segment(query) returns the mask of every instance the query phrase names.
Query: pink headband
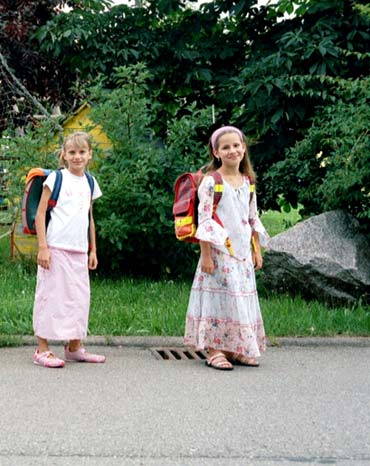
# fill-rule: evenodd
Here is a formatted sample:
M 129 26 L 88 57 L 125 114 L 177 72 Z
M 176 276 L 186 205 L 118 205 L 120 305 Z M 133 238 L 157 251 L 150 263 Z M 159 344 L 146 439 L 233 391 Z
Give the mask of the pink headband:
M 241 141 L 243 141 L 243 134 L 238 128 L 231 126 L 224 126 L 214 131 L 211 137 L 211 146 L 214 151 L 216 147 L 216 143 L 219 137 L 223 134 L 230 132 L 236 132 L 240 137 Z

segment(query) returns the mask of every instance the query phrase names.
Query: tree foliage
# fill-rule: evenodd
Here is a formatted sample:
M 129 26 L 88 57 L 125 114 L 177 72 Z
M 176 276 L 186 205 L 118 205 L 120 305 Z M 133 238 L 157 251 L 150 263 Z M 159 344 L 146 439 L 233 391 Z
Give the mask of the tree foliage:
M 23 86 L 50 110 L 52 106 L 63 103 L 64 111 L 71 107 L 74 97 L 70 91 L 71 87 L 76 79 L 76 70 L 65 68 L 62 63 L 51 54 L 45 52 L 39 41 L 39 32 L 47 24 L 51 23 L 63 13 L 66 8 L 73 12 L 88 9 L 89 11 L 102 12 L 105 6 L 109 5 L 108 0 L 0 0 L 0 52 L 8 67 Z M 9 112 L 8 106 L 15 102 L 9 102 L 2 82 L 0 72 L 0 115 Z M 22 98 L 22 93 L 15 93 L 15 98 Z M 4 128 L 0 123 L 0 133 Z
M 334 80 L 337 89 L 342 89 L 341 96 L 334 103 L 323 106 L 314 118 L 312 125 L 303 139 L 287 151 L 285 159 L 275 164 L 270 170 L 268 176 L 277 191 L 284 192 L 287 198 L 292 199 L 303 204 L 306 214 L 318 213 L 338 208 L 347 210 L 358 219 L 365 229 L 370 232 L 370 172 L 369 168 L 370 158 L 369 128 L 370 114 L 370 79 L 361 80 Z
M 10 68 L 17 70 L 17 77 L 32 91 L 39 93 L 45 85 L 48 90 L 48 84 L 52 81 L 53 71 L 46 66 L 45 57 L 37 51 L 36 44 L 31 38 L 35 31 L 52 17 L 59 2 L 55 0 L 48 1 L 44 0 L 36 2 L 29 0 L 3 0 L 0 5 L 0 51 L 7 60 Z
M 88 8 L 61 13 L 39 28 L 36 36 L 43 51 L 85 83 L 100 73 L 106 77 L 106 86 L 113 86 L 114 67 L 144 62 L 153 77 L 149 87 L 159 104 L 154 130 L 161 135 L 165 131 L 168 119 L 193 101 L 202 106 L 214 105 L 218 111 L 218 125 L 232 120 L 238 124 L 258 143 L 252 152 L 259 173 L 263 176 L 271 165 L 284 157 L 284 150 L 301 138 L 310 126 L 317 107 L 332 101 L 332 89 L 322 77 L 326 76 L 353 79 L 366 75 L 369 67 L 369 21 L 366 13 L 366 2 L 349 2 L 345 0 L 281 0 L 277 3 L 257 8 L 254 0 L 218 0 L 203 4 L 200 9 L 189 9 L 192 2 L 174 1 L 146 1 L 143 8 L 133 8 L 123 5 L 113 6 L 102 14 Z M 274 200 L 264 196 L 266 205 L 272 205 Z
M 233 95 L 233 115 L 243 129 L 259 143 L 254 147 L 252 152 L 257 170 L 263 176 L 268 173 L 271 166 L 284 158 L 286 149 L 294 145 L 296 141 L 302 139 L 312 124 L 312 120 L 324 105 L 332 105 L 339 97 L 340 91 L 347 92 L 345 87 L 336 88 L 336 78 L 347 80 L 356 79 L 367 75 L 369 67 L 369 22 L 367 16 L 362 15 L 352 2 L 327 0 L 323 1 L 310 0 L 300 2 L 294 18 L 276 22 L 252 44 L 252 51 L 241 72 L 230 80 L 229 93 Z M 268 206 L 272 206 L 276 197 L 276 189 L 264 181 L 262 185 L 264 190 L 262 198 Z M 293 2 L 281 1 L 277 10 L 270 6 L 266 8 L 266 16 L 275 16 L 283 5 L 287 11 Z
M 186 171 L 205 156 L 205 146 L 209 135 L 216 126 L 229 123 L 240 126 L 249 137 L 251 157 L 257 171 L 260 207 L 275 207 L 282 195 L 287 203 L 303 203 L 307 215 L 340 206 L 349 208 L 368 227 L 367 180 L 366 157 L 366 132 L 370 51 L 369 31 L 370 13 L 368 2 L 361 0 L 283 0 L 257 8 L 255 0 L 217 0 L 205 3 L 199 8 L 191 8 L 195 2 L 182 0 L 142 1 L 142 7 L 112 6 L 109 1 L 81 0 L 55 2 L 39 2 L 46 14 L 24 9 L 39 19 L 23 35 L 27 50 L 42 61 L 33 77 L 30 67 L 23 67 L 20 40 L 12 45 L 5 27 L 1 26 L 1 48 L 19 47 L 11 66 L 31 85 L 35 79 L 34 89 L 42 95 L 65 102 L 68 108 L 84 99 L 92 99 L 97 107 L 97 118 L 114 142 L 114 150 L 107 162 L 113 175 L 113 183 L 109 186 L 105 164 L 101 165 L 106 191 L 115 195 L 101 204 L 105 215 L 110 212 L 109 202 L 124 195 L 119 184 L 132 180 L 126 201 L 141 213 L 150 193 L 152 211 L 168 226 L 175 159 L 180 156 Z M 130 221 L 121 202 L 119 216 L 100 224 L 102 239 L 119 248 L 133 249 L 133 241 L 140 236 L 139 228 L 133 236 L 123 224 Z M 11 2 L 0 13 L 9 23 Z M 86 91 L 96 81 L 95 95 Z M 149 182 L 154 176 L 158 197 Z M 165 201 L 162 207 L 153 200 L 162 197 Z M 138 217 L 148 231 L 151 224 Z M 210 119 L 212 105 L 216 119 L 213 123 Z M 16 5 L 37 3 L 17 0 Z M 135 82 L 136 88 L 129 85 L 128 76 Z

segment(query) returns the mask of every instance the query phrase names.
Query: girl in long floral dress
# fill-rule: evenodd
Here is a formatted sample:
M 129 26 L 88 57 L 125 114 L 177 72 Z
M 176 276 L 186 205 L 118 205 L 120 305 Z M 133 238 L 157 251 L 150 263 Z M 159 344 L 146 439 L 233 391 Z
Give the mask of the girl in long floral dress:
M 265 349 L 265 333 L 256 288 L 255 271 L 262 268 L 261 246 L 267 246 L 268 236 L 258 216 L 256 194 L 251 188 L 256 180 L 248 155 L 245 136 L 239 129 L 232 126 L 218 128 L 211 136 L 209 145 L 211 161 L 206 172 L 219 171 L 223 181 L 223 192 L 217 208 L 217 215 L 221 221 L 222 225 L 212 218 L 215 181 L 213 176 L 205 176 L 198 190 L 199 201 L 197 238 L 200 242 L 201 255 L 196 271 L 189 299 L 184 343 L 199 350 L 207 348 L 208 354 L 206 365 L 221 370 L 231 370 L 235 364 L 258 367 L 258 358 Z

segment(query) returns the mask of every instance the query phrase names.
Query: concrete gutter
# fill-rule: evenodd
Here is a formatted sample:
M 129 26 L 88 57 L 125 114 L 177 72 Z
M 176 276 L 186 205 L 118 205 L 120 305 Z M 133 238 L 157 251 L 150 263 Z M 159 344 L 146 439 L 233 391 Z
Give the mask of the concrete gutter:
M 88 336 L 84 341 L 86 345 L 99 346 L 111 346 L 144 348 L 153 347 L 183 347 L 183 337 L 158 336 Z M 282 347 L 289 347 L 293 346 L 306 347 L 331 346 L 370 347 L 370 337 L 359 337 L 337 336 L 335 337 L 278 337 L 268 338 L 267 342 L 267 346 Z M 36 338 L 33 336 L 7 336 L 3 335 L 3 337 L 13 338 L 19 342 L 19 346 L 34 346 L 36 343 Z M 63 344 L 63 342 L 52 342 L 53 345 Z

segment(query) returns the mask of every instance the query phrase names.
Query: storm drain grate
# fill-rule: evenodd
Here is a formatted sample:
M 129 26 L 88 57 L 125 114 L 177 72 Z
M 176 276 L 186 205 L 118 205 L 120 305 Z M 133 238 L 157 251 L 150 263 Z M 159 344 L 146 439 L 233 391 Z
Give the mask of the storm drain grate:
M 207 356 L 206 351 L 197 351 L 190 348 L 168 347 L 163 347 L 161 348 L 150 348 L 151 351 L 157 359 L 162 360 L 205 360 Z

